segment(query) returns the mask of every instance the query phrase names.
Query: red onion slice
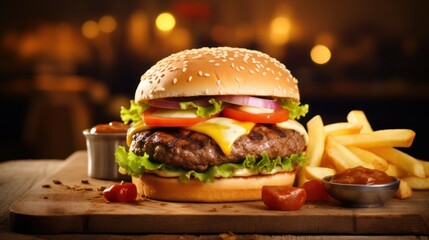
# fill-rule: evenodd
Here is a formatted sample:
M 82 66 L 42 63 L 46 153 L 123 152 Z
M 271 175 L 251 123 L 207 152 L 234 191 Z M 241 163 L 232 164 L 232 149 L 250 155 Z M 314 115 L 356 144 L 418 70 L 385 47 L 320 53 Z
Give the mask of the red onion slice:
M 279 109 L 280 105 L 276 100 L 260 98 L 256 97 L 248 96 L 230 95 L 226 95 L 224 96 L 220 96 L 216 97 L 216 99 L 222 101 L 238 105 L 242 105 L 256 107 L 274 109 Z

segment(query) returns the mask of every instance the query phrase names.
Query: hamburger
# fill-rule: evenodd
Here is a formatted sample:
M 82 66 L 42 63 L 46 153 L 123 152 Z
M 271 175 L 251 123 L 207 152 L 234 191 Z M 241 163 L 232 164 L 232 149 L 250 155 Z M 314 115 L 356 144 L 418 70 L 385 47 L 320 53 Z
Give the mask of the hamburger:
M 298 82 L 282 63 L 262 52 L 241 48 L 219 47 L 186 50 L 171 55 L 161 60 L 144 73 L 136 90 L 134 100 L 130 100 L 130 107 L 121 107 L 121 119 L 130 126 L 127 135 L 127 146 L 119 146 L 115 154 L 120 173 L 131 175 L 140 195 L 153 199 L 171 201 L 196 202 L 227 202 L 257 200 L 261 199 L 261 190 L 263 185 L 292 185 L 295 178 L 295 168 L 305 162 L 305 152 L 308 136 L 304 127 L 297 120 L 308 112 L 308 105 L 300 103 Z

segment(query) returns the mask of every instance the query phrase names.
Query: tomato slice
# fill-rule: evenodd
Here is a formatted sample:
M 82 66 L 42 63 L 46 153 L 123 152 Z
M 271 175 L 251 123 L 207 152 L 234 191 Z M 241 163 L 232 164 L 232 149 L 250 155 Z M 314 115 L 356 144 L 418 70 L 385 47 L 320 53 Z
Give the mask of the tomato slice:
M 306 191 L 307 195 L 306 203 L 307 202 L 330 201 L 330 198 L 328 194 L 325 190 L 323 186 L 323 183 L 319 180 L 309 180 L 302 185 L 302 189 L 303 187 Z
M 237 108 L 231 107 L 225 107 L 223 110 L 222 115 L 236 120 L 243 121 L 259 123 L 269 123 L 271 124 L 283 122 L 288 120 L 289 118 L 289 111 L 286 109 L 277 109 L 270 113 L 253 113 L 245 111 L 243 111 Z
M 207 118 L 199 117 L 190 113 L 194 110 L 179 110 L 161 109 L 152 107 L 143 112 L 143 120 L 145 124 L 150 126 L 171 127 L 181 127 L 192 126 L 196 124 L 207 120 Z
M 299 188 L 290 186 L 262 186 L 262 199 L 264 203 L 269 209 L 287 211 L 299 210 L 306 201 L 306 192 L 303 188 Z

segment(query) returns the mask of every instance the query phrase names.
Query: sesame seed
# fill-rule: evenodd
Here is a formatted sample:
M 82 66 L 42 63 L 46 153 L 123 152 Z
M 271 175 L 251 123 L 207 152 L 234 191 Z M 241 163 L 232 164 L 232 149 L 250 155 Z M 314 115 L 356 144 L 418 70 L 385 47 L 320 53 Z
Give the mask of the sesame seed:
M 202 71 L 198 71 L 198 75 L 201 76 L 203 75 Z
M 217 67 L 221 65 L 219 63 L 215 63 L 216 68 Z
M 220 61 L 224 62 L 227 62 L 227 59 L 223 59 Z
M 182 72 L 186 72 L 187 68 L 185 66 L 182 70 Z
M 235 77 L 235 81 L 240 82 L 240 79 L 237 77 Z
M 266 74 L 266 72 L 263 72 L 262 75 L 265 76 Z
M 174 78 L 173 80 L 173 84 L 176 84 L 177 82 L 177 78 Z
M 217 82 L 218 87 L 219 86 L 220 86 L 221 81 L 219 79 Z
M 249 72 L 252 74 L 256 73 L 252 70 L 250 69 L 249 69 Z
M 279 78 L 280 77 L 275 77 L 275 81 L 276 79 L 278 82 Z
M 216 61 L 212 59 L 208 61 L 210 62 L 211 63 L 215 62 Z
M 245 70 L 245 67 L 241 66 L 240 67 L 241 70 Z
M 204 73 L 204 74 L 205 77 L 209 77 L 211 75 L 208 73 Z
M 192 76 L 189 76 L 188 81 L 189 83 L 192 79 Z
M 231 67 L 234 68 L 235 68 L 235 64 L 233 63 L 231 63 Z

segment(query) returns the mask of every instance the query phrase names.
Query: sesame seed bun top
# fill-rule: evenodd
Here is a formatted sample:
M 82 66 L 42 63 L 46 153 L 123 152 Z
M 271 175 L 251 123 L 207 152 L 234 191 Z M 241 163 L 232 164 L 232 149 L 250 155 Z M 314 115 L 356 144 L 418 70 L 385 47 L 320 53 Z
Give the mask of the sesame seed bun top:
M 238 95 L 261 96 L 269 96 L 283 98 L 291 98 L 299 101 L 300 97 L 298 87 L 298 81 L 293 77 L 288 69 L 280 62 L 264 53 L 258 51 L 241 48 L 219 47 L 215 48 L 205 48 L 186 50 L 171 55 L 161 60 L 144 73 L 138 86 L 135 95 L 135 102 L 145 102 L 152 99 L 156 99 L 174 97 L 185 97 L 219 95 Z

